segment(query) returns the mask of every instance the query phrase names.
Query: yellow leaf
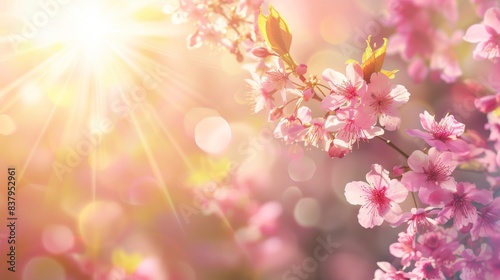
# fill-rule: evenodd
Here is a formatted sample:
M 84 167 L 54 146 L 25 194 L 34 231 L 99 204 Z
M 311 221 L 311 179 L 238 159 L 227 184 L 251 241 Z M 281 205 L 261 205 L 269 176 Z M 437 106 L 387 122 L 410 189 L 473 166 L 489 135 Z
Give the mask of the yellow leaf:
M 399 70 L 394 70 L 390 71 L 386 70 L 381 70 L 380 72 L 387 76 L 388 78 L 393 79 L 395 77 L 395 73 L 399 72 Z
M 292 40 L 292 35 L 289 29 L 287 22 L 281 16 L 277 10 L 269 4 L 269 15 L 265 15 L 261 12 L 258 18 L 258 23 L 259 29 L 262 35 L 266 42 L 271 48 L 275 52 L 281 57 L 289 56 L 290 49 Z
M 398 71 L 398 70 L 387 71 L 382 69 L 385 58 L 387 47 L 388 39 L 384 38 L 384 42 L 381 47 L 377 48 L 375 44 L 372 49 L 371 42 L 371 36 L 369 36 L 367 40 L 367 46 L 362 56 L 362 62 L 361 67 L 363 71 L 363 79 L 369 84 L 371 75 L 374 73 L 380 72 L 392 79 Z M 357 61 L 350 59 L 345 63 L 348 64 Z

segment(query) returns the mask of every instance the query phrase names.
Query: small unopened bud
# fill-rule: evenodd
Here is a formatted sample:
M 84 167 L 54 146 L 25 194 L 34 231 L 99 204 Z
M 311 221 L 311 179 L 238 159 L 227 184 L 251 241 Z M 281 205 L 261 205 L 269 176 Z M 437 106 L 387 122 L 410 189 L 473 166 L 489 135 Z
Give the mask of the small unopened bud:
M 308 69 L 307 65 L 303 64 L 299 64 L 301 65 L 298 65 L 296 69 L 296 73 L 300 76 L 302 76 L 306 74 L 307 72 L 307 67 Z
M 482 97 L 475 100 L 475 105 L 478 110 L 484 113 L 488 113 L 496 109 L 498 105 L 498 103 L 497 96 L 493 95 L 487 95 L 489 96 Z
M 269 114 L 268 120 L 270 121 L 274 121 L 280 119 L 283 115 L 283 106 L 279 106 L 272 109 Z
M 404 167 L 400 165 L 398 165 L 393 167 L 393 171 L 396 177 L 402 176 L 405 172 L 406 171 Z
M 304 101 L 309 101 L 314 95 L 315 94 L 312 88 L 308 88 L 303 91 L 303 95 Z
M 349 148 L 342 145 L 338 145 L 340 144 L 336 141 L 338 139 L 334 139 L 330 144 L 328 151 L 328 155 L 333 158 L 335 158 L 333 157 L 342 158 L 350 151 Z
M 251 53 L 257 57 L 261 58 L 265 58 L 271 55 L 271 54 L 267 48 L 263 47 L 256 47 L 251 50 Z

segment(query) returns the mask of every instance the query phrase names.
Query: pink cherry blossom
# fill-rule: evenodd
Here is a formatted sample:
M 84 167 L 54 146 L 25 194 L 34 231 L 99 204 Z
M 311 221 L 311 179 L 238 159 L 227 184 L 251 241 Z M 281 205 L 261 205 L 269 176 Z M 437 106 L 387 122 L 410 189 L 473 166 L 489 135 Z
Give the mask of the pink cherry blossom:
M 413 20 L 418 22 L 418 24 L 404 25 L 399 26 L 398 32 L 389 38 L 388 53 L 400 53 L 402 58 L 407 61 L 417 57 L 420 57 L 426 59 L 430 58 L 434 50 L 433 44 L 428 42 L 434 42 L 435 32 L 436 32 L 430 22 L 430 17 L 425 13 L 414 12 Z
M 366 84 L 363 78 L 363 73 L 359 64 L 355 63 L 349 63 L 346 67 L 346 76 L 343 74 L 332 69 L 325 69 L 322 75 L 324 80 L 327 81 L 331 89 L 331 93 L 323 99 L 321 106 L 322 109 L 326 111 L 335 110 L 341 107 L 349 106 L 355 104 L 359 99 L 363 97 L 366 91 Z
M 388 77 L 381 73 L 372 73 L 370 80 L 370 84 L 368 84 L 367 93 L 364 97 L 362 103 L 374 114 L 378 116 L 380 125 L 381 125 L 386 129 L 391 131 L 395 130 L 399 127 L 401 120 L 397 109 L 409 101 L 410 94 L 403 85 L 392 85 Z
M 431 258 L 422 258 L 415 263 L 415 267 L 413 271 L 412 272 L 418 276 L 414 279 L 430 279 L 434 280 L 439 279 L 446 279 L 439 267 L 439 266 L 435 259 Z
M 416 82 L 422 82 L 429 72 L 432 78 L 436 78 L 444 81 L 448 83 L 452 83 L 462 74 L 455 50 L 457 45 L 461 42 L 462 36 L 460 31 L 453 33 L 449 37 L 448 32 L 445 32 L 440 24 L 436 24 L 444 21 L 449 23 L 449 26 L 454 26 L 458 19 L 458 10 L 456 0 L 408 0 L 402 1 L 396 0 L 388 1 L 390 12 L 389 25 L 396 27 L 396 33 L 389 38 L 388 53 L 399 53 L 405 61 L 410 62 L 407 69 L 409 75 Z
M 416 260 L 421 257 L 421 253 L 415 249 L 415 234 L 411 233 L 401 232 L 398 235 L 398 242 L 394 243 L 389 246 L 389 250 L 392 255 L 398 258 L 401 258 L 401 264 L 404 266 L 408 266 L 412 260 Z
M 437 148 L 438 151 L 442 151 L 449 150 L 458 153 L 465 153 L 468 151 L 468 147 L 467 143 L 458 137 L 464 133 L 465 125 L 455 120 L 455 118 L 451 115 L 446 116 L 438 122 L 435 121 L 435 117 L 431 115 L 425 110 L 424 113 L 420 115 L 420 120 L 422 127 L 428 132 L 424 132 L 417 129 L 410 129 L 406 131 L 410 136 L 422 138 L 430 145 Z
M 414 22 L 418 22 L 419 21 L 414 19 L 419 13 L 421 9 L 420 5 L 417 1 L 411 0 L 386 0 L 386 5 L 389 9 L 390 14 L 391 16 L 388 21 L 388 24 L 397 26 L 410 25 Z
M 285 142 L 290 143 L 298 141 L 301 136 L 302 132 L 306 130 L 306 126 L 305 128 L 304 125 L 310 123 L 312 119 L 311 114 L 311 109 L 302 105 L 292 116 L 286 118 L 282 118 L 276 127 L 274 131 L 274 135 L 277 139 L 282 138 Z
M 249 225 L 255 227 L 261 232 L 265 234 L 269 234 L 273 233 L 277 230 L 278 224 L 277 220 L 282 213 L 282 206 L 277 202 L 268 202 L 260 206 L 256 213 L 251 216 L 248 221 Z
M 358 220 L 361 225 L 366 228 L 370 228 L 381 225 L 384 220 L 390 223 L 394 223 L 398 221 L 402 212 L 398 203 L 402 202 L 406 199 L 408 192 L 398 180 L 388 178 L 390 173 L 381 166 L 377 164 L 373 164 L 370 172 L 365 176 L 368 183 L 360 181 L 351 182 L 347 184 L 345 190 L 345 195 L 348 202 L 354 205 L 362 205 L 358 215 Z
M 404 280 L 409 278 L 416 277 L 416 275 L 396 269 L 394 266 L 387 262 L 377 262 L 377 264 L 380 269 L 377 269 L 375 272 L 374 280 Z
M 226 38 L 227 27 L 225 22 L 219 19 L 218 21 L 204 25 L 200 26 L 198 30 L 187 38 L 188 48 L 198 48 L 205 44 L 212 48 L 224 47 L 228 48 L 232 48 L 232 43 L 230 39 Z
M 409 64 L 407 68 L 408 74 L 412 79 L 415 83 L 421 83 L 426 77 L 428 73 L 428 70 L 426 65 L 422 59 L 416 58 L 418 59 L 415 59 Z
M 458 236 L 458 232 L 453 228 L 448 229 L 436 228 L 436 230 L 423 234 L 418 237 L 416 247 L 423 258 L 432 258 L 435 262 L 437 267 L 444 276 L 449 280 L 457 271 L 455 264 L 457 259 L 456 252 L 460 249 L 460 245 L 457 240 Z
M 478 43 L 473 53 L 473 57 L 478 60 L 483 59 L 488 59 L 496 62 L 500 57 L 500 8 L 494 7 L 487 10 L 485 14 L 483 24 L 475 24 L 469 27 L 464 37 L 464 40 L 471 43 Z
M 495 94 L 497 95 L 489 95 L 478 98 L 475 101 L 475 105 L 478 110 L 484 113 L 488 113 L 494 110 L 499 106 L 500 98 L 500 93 Z
M 365 111 L 352 108 L 348 108 L 346 109 L 341 109 L 337 110 L 335 115 L 328 117 L 325 124 L 325 129 L 331 132 L 335 133 L 335 137 L 345 143 L 345 145 L 351 147 L 356 141 L 361 140 L 371 139 L 384 133 L 383 129 L 375 126 L 376 119 L 371 115 Z
M 283 62 L 281 59 L 277 59 L 273 65 L 266 71 L 267 80 L 272 88 L 280 92 L 282 97 L 283 102 L 286 102 L 286 98 L 287 88 L 292 88 L 292 84 L 289 78 L 290 72 L 287 73 Z
M 408 225 L 407 232 L 412 233 L 424 233 L 433 230 L 436 225 L 437 225 L 437 221 L 429 216 L 429 212 L 425 209 L 419 208 L 412 208 L 411 211 L 411 216 L 408 220 Z
M 310 123 L 306 129 L 302 133 L 303 140 L 305 146 L 311 145 L 320 148 L 324 151 L 328 151 L 330 147 L 330 143 L 332 139 L 331 133 L 325 129 L 325 119 L 321 117 L 312 119 Z
M 452 34 L 450 38 L 442 31 L 437 31 L 434 42 L 435 46 L 435 49 L 430 59 L 430 64 L 429 66 L 431 71 L 438 71 L 440 79 L 448 83 L 452 83 L 456 81 L 458 77 L 462 76 L 462 71 L 460 67 L 458 59 L 454 49 L 456 45 L 460 44 L 463 33 L 461 31 L 457 31 Z
M 427 155 L 421 151 L 414 151 L 408 159 L 408 165 L 412 169 L 403 175 L 401 182 L 411 191 L 418 191 L 420 200 L 425 203 L 432 205 L 439 205 L 447 202 L 452 198 L 451 191 L 456 191 L 456 181 L 451 175 L 458 163 L 453 158 L 452 152 L 444 152 L 440 153 L 436 148 L 430 148 Z
M 345 142 L 338 139 L 334 139 L 334 140 L 330 142 L 330 146 L 328 150 L 328 152 L 329 156 L 333 158 L 333 157 L 342 158 L 347 154 L 350 152 L 350 147 L 346 145 L 346 143 Z
M 207 6 L 202 3 L 196 3 L 190 0 L 186 0 L 184 1 L 179 1 L 179 6 L 175 9 L 171 11 L 165 11 L 169 14 L 172 13 L 172 22 L 175 24 L 179 24 L 184 23 L 189 21 L 198 22 L 203 25 L 209 22 L 207 18 L 204 16 L 207 11 Z
M 273 100 L 274 102 L 273 94 L 275 91 L 272 86 L 267 80 L 266 78 L 260 78 L 256 73 L 251 73 L 253 79 L 246 79 L 246 82 L 251 86 L 251 90 L 249 93 L 249 97 L 251 101 L 254 105 L 254 112 L 256 113 L 261 111 L 265 108 L 268 112 L 274 107 Z
M 477 219 L 472 228 L 470 232 L 473 240 L 477 239 L 479 237 L 494 237 L 500 235 L 500 197 L 497 197 L 492 201 L 490 205 L 481 208 L 477 215 Z
M 463 260 L 458 261 L 462 266 L 460 278 L 464 280 L 478 280 L 485 279 L 487 267 L 486 266 L 487 262 L 492 256 L 492 251 L 491 247 L 485 244 L 481 244 L 480 251 L 476 254 L 470 249 L 465 249 L 462 253 Z
M 436 266 L 445 277 L 450 278 L 456 271 L 454 266 L 456 259 L 456 251 L 461 247 L 457 240 L 458 232 L 454 228 L 444 229 L 441 227 L 436 227 L 435 230 L 427 232 L 421 235 L 418 235 L 417 241 L 415 246 L 417 251 L 419 252 L 419 256 L 425 258 L 431 258 L 436 262 Z
M 461 229 L 470 223 L 475 224 L 477 217 L 477 208 L 471 203 L 474 202 L 479 203 L 484 205 L 489 204 L 492 200 L 492 194 L 487 190 L 478 190 L 474 184 L 464 182 L 459 182 L 456 187 L 458 189 L 453 194 L 453 199 L 445 205 L 438 215 L 439 218 L 446 221 L 453 217 L 454 228 Z

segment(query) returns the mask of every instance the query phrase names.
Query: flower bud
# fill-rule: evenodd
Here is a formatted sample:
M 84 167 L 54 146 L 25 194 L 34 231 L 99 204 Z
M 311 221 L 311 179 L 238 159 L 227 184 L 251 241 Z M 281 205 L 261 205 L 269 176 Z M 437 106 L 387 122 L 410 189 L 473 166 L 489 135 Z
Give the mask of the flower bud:
M 265 58 L 272 54 L 266 49 L 268 48 L 262 47 L 256 47 L 251 50 L 251 53 L 257 57 L 261 58 Z
M 396 165 L 398 166 L 394 166 L 393 171 L 396 177 L 399 177 L 403 175 L 406 171 L 404 167 L 400 165 Z
M 274 107 L 270 112 L 268 118 L 269 121 L 274 121 L 280 119 L 283 115 L 283 106 L 278 106 L 280 107 Z
M 301 65 L 298 65 L 296 69 L 296 73 L 300 76 L 302 76 L 306 74 L 307 72 L 307 67 L 308 69 L 307 65 L 303 64 L 299 64 Z
M 333 158 L 333 157 L 342 158 L 350 151 L 349 148 L 344 146 L 334 139 L 330 144 L 330 146 L 328 150 L 328 155 Z
M 489 95 L 477 99 L 474 101 L 475 105 L 478 110 L 484 113 L 488 113 L 496 109 L 498 105 L 498 101 L 496 96 L 494 95 Z

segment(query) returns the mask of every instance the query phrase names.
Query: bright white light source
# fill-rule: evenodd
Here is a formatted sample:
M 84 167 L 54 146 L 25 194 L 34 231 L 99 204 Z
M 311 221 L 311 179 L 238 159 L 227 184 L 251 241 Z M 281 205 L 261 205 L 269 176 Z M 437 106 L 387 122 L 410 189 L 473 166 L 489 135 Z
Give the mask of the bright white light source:
M 108 36 L 112 26 L 110 21 L 106 17 L 101 7 L 96 3 L 88 3 L 82 6 L 82 9 L 72 13 L 74 18 L 69 22 L 73 25 L 71 29 L 72 29 L 74 33 L 73 42 L 82 48 L 89 57 L 98 57 L 103 47 L 106 43 L 107 36 Z
M 78 51 L 88 59 L 97 61 L 103 56 L 104 52 L 112 42 L 110 37 L 114 30 L 118 30 L 119 26 L 114 17 L 115 13 L 101 1 L 86 0 L 86 1 L 81 0 L 60 8 L 57 13 L 57 17 L 51 17 L 47 28 L 40 29 L 42 43 L 48 44 L 61 43 L 66 47 Z

